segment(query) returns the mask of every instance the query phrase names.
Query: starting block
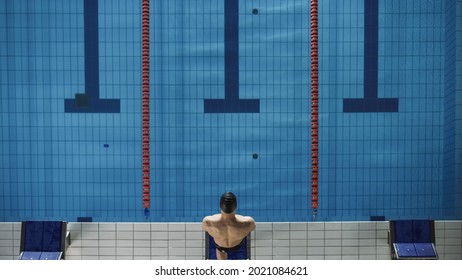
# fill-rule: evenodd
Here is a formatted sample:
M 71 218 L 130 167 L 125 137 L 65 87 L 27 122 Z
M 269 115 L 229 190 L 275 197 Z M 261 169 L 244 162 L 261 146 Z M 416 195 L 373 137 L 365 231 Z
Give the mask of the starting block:
M 21 223 L 21 239 L 19 260 L 59 260 L 64 259 L 66 250 L 70 243 L 70 234 L 67 230 L 67 223 L 62 221 L 26 221 Z
M 394 221 L 390 221 L 390 228 L 389 232 L 390 242 L 392 246 L 392 259 L 400 260 L 407 259 L 438 259 L 438 256 L 435 245 L 434 221 L 428 220 L 398 220 Z

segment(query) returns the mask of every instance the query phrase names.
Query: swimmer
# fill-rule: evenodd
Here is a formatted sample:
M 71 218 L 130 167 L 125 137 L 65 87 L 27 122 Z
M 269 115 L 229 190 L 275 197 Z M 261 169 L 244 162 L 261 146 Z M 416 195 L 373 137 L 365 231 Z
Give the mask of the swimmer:
M 249 233 L 255 229 L 256 225 L 254 219 L 248 216 L 243 216 L 235 214 L 235 211 L 237 207 L 237 197 L 231 192 L 226 192 L 221 196 L 220 203 L 221 213 L 210 216 L 206 216 L 203 220 L 203 230 L 207 232 L 215 239 L 217 260 L 226 260 L 229 252 L 238 250 Z

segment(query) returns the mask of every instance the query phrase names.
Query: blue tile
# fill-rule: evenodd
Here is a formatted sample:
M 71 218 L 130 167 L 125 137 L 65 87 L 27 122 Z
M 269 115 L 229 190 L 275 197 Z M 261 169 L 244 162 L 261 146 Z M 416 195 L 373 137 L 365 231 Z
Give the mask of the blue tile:
M 179 1 L 168 5 L 153 3 L 151 9 L 156 11 L 151 27 L 151 117 L 152 197 L 157 219 L 191 219 L 181 208 L 181 201 L 201 204 L 200 216 L 215 210 L 211 192 L 216 196 L 228 185 L 256 196 L 265 195 L 261 202 L 245 205 L 254 213 L 274 213 L 274 219 L 284 219 L 285 213 L 306 213 L 310 206 L 299 203 L 299 196 L 308 196 L 310 183 L 309 70 L 309 45 L 308 6 L 298 2 L 289 9 L 276 1 L 265 3 L 254 16 L 248 3 L 240 3 L 238 14 L 239 51 L 238 76 L 239 99 L 260 99 L 259 114 L 204 114 L 204 99 L 218 99 L 226 97 L 225 62 L 225 3 L 190 3 L 180 8 Z M 447 156 L 458 144 L 451 141 L 457 123 L 444 123 L 450 118 L 461 119 L 459 107 L 447 107 L 454 100 L 455 80 L 450 69 L 443 69 L 446 53 L 454 47 L 456 26 L 443 26 L 450 22 L 449 11 L 455 11 L 441 1 L 388 1 L 369 2 L 378 4 L 376 100 L 399 98 L 399 112 L 343 114 L 343 98 L 364 100 L 371 91 L 363 92 L 364 82 L 373 78 L 372 72 L 364 70 L 368 60 L 364 58 L 365 45 L 372 42 L 365 34 L 364 1 L 355 1 L 349 5 L 332 1 L 320 2 L 320 112 L 321 184 L 326 186 L 324 200 L 326 219 L 346 213 L 350 216 L 368 217 L 377 210 L 404 215 L 415 210 L 427 215 L 438 209 L 438 201 L 454 191 L 449 186 L 439 189 L 450 164 L 441 161 L 441 144 L 445 144 L 444 152 Z M 65 114 L 64 99 L 75 100 L 75 93 L 86 92 L 85 22 L 83 2 L 53 4 L 46 0 L 27 8 L 23 4 L 2 5 L 8 27 L 0 56 L 9 56 L 0 67 L 2 112 L 9 118 L 2 118 L 2 163 L 6 168 L 0 182 L 9 186 L 0 196 L 9 202 L 11 193 L 18 195 L 17 185 L 25 192 L 31 188 L 17 181 L 38 178 L 42 197 L 34 200 L 48 203 L 61 197 L 70 197 L 70 213 L 88 213 L 96 203 L 113 219 L 137 219 L 141 190 L 140 67 L 140 9 L 135 3 L 123 2 L 110 5 L 105 1 L 99 1 L 99 51 L 99 98 L 120 100 L 120 114 Z M 39 14 L 52 12 L 53 21 L 36 15 L 27 29 L 19 28 L 30 9 Z M 412 206 L 423 199 L 417 210 L 400 199 L 411 195 Z M 16 197 L 17 207 L 23 209 L 28 202 L 22 197 Z M 435 184 L 435 190 L 422 187 L 426 183 Z M 345 194 L 356 195 L 350 200 L 339 197 Z M 302 214 L 295 214 L 294 219 L 309 219 Z M 251 153 L 259 153 L 258 161 L 250 157 Z M 388 195 L 397 195 L 395 202 L 390 202 Z M 382 112 L 388 108 L 373 102 Z M 429 192 L 436 196 L 435 200 L 428 199 Z M 277 200 L 277 210 L 270 207 Z M 403 213 L 395 211 L 400 205 Z M 6 210 L 13 211 L 10 203 Z

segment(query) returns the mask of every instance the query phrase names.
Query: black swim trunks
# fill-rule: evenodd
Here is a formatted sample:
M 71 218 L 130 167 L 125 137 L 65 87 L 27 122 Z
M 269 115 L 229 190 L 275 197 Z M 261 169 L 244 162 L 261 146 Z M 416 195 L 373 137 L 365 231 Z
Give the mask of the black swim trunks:
M 241 246 L 243 245 L 245 238 L 239 243 L 239 244 L 235 246 L 230 248 L 222 247 L 215 243 L 215 245 L 216 249 L 224 253 L 227 253 L 233 251 L 238 251 Z

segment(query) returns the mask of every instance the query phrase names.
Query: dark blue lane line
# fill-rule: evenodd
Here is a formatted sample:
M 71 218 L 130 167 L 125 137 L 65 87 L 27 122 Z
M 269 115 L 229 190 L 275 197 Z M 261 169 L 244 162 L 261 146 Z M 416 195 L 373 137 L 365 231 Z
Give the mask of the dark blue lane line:
M 232 100 L 239 99 L 239 24 L 238 1 L 230 0 L 225 0 L 225 70 L 225 87 L 226 99 L 230 99 Z
M 85 93 L 77 93 L 74 99 L 65 99 L 65 112 L 70 113 L 120 113 L 120 99 L 100 99 L 99 92 L 99 36 L 98 31 L 99 27 L 98 22 L 98 0 L 84 0 L 84 29 L 85 83 Z
M 378 97 L 377 87 L 378 83 L 378 13 L 378 0 L 365 0 L 364 29 L 364 97 L 367 99 L 377 99 Z
M 398 112 L 398 98 L 378 98 L 378 31 L 378 0 L 364 0 L 364 98 L 358 99 L 343 99 L 343 112 Z
M 237 0 L 225 0 L 225 5 L 224 9 L 225 17 L 225 74 L 225 99 L 204 99 L 204 113 L 260 113 L 260 106 L 259 99 L 239 99 L 239 5 Z

